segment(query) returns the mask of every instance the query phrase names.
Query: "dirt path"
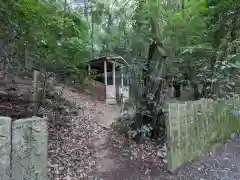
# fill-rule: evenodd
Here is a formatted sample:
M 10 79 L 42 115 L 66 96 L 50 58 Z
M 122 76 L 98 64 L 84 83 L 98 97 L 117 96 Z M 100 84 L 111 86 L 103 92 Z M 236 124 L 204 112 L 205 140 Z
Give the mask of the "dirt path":
M 72 117 L 71 125 L 71 130 L 66 130 L 70 128 L 70 127 L 66 128 L 59 133 L 58 138 L 64 142 L 54 154 L 50 149 L 49 166 L 55 171 L 52 179 L 66 179 L 70 178 L 75 179 L 89 179 L 101 178 L 110 180 L 114 179 L 118 180 L 129 179 L 139 179 L 140 177 L 144 179 L 151 179 L 152 174 L 154 173 L 158 175 L 163 165 L 160 158 L 157 159 L 157 151 L 160 147 L 159 146 L 149 142 L 139 145 L 133 143 L 129 143 L 126 138 L 116 134 L 111 130 L 110 125 L 114 122 L 114 118 L 119 117 L 121 111 L 115 106 L 108 106 L 101 102 L 92 101 L 90 96 L 78 92 L 74 89 L 70 88 L 64 88 L 63 97 L 67 100 L 75 103 L 79 107 L 83 108 L 84 116 L 81 110 L 79 111 L 78 116 Z
M 197 180 L 239 180 L 240 178 L 240 137 L 239 135 L 235 135 L 232 140 L 229 141 L 222 146 L 211 152 L 206 154 L 206 155 L 199 160 L 191 164 L 189 164 L 179 170 L 179 172 L 177 173 L 180 180 L 188 180 L 192 179 Z
M 79 108 L 79 113 L 71 113 L 72 109 L 65 109 L 64 116 L 61 117 L 62 124 L 54 125 L 50 123 L 49 129 L 48 166 L 49 171 L 48 176 L 48 180 L 141 180 L 231 180 L 240 180 L 240 135 L 236 135 L 229 141 L 216 150 L 209 153 L 193 163 L 190 163 L 179 169 L 176 173 L 171 175 L 167 172 L 166 167 L 162 160 L 158 155 L 160 147 L 152 142 L 148 141 L 143 144 L 128 143 L 125 138 L 112 132 L 109 126 L 119 114 L 119 109 L 113 106 L 108 106 L 101 102 L 94 101 L 91 97 L 86 94 L 78 92 L 71 88 L 66 88 L 63 94 L 64 98 L 75 103 Z M 21 84 L 16 87 L 20 94 L 24 92 L 28 93 L 28 85 Z M 43 114 L 50 118 L 54 110 L 50 108 L 43 110 Z M 15 105 L 19 106 L 18 102 L 11 102 L 10 106 Z M 62 105 L 69 108 L 68 103 Z
M 95 165 L 93 166 L 95 167 L 94 171 L 102 172 L 111 171 L 113 167 L 114 169 L 115 164 L 114 160 L 110 156 L 111 154 L 109 146 L 108 147 L 109 134 L 108 130 L 113 122 L 114 122 L 116 118 L 120 116 L 120 109 L 116 106 L 111 106 L 107 105 L 102 102 L 94 101 L 89 97 L 91 96 L 85 96 L 79 95 L 79 93 L 73 89 L 67 88 L 65 88 L 63 93 L 63 97 L 68 100 L 76 103 L 76 105 L 81 107 L 83 108 L 84 116 L 87 116 L 87 118 L 91 119 L 93 124 L 97 125 L 96 129 L 92 128 L 93 135 L 92 144 L 94 151 L 92 155 L 96 161 Z M 96 134 L 93 132 L 97 129 L 98 130 Z M 79 125 L 82 122 L 78 122 Z
M 64 98 L 75 103 L 79 107 L 83 108 L 84 116 L 80 110 L 77 116 L 71 116 L 72 120 L 70 125 L 58 131 L 58 138 L 63 142 L 59 149 L 50 151 L 49 163 L 51 174 L 54 174 L 48 179 L 59 180 L 119 180 L 197 180 L 240 180 L 240 138 L 236 137 L 222 148 L 214 152 L 208 154 L 196 162 L 182 167 L 179 171 L 172 175 L 168 173 L 166 167 L 161 158 L 157 156 L 160 147 L 152 142 L 146 142 L 143 144 L 128 143 L 125 138 L 115 134 L 109 127 L 112 122 L 114 122 L 114 118 L 119 116 L 120 110 L 113 106 L 108 106 L 101 102 L 92 101 L 91 97 L 85 94 L 80 93 L 71 88 L 66 88 L 63 94 Z M 54 139 L 52 143 L 57 142 Z

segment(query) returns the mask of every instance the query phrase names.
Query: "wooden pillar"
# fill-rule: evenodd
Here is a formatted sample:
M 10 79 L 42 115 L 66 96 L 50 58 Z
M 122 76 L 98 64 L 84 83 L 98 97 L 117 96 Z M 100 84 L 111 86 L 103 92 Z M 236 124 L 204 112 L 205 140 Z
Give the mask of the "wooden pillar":
M 107 84 L 107 61 L 105 59 L 104 64 L 104 76 L 105 82 L 104 80 L 106 86 Z
M 112 65 L 113 71 L 113 85 L 115 88 L 116 80 L 115 73 L 116 75 L 115 68 L 115 63 L 114 61 Z

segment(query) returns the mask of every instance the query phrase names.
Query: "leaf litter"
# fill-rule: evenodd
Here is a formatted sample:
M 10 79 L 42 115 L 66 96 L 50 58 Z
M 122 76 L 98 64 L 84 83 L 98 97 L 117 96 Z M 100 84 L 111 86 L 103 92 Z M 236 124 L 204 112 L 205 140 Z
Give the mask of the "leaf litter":
M 40 110 L 39 115 L 48 117 L 49 121 L 48 134 L 49 132 L 48 155 L 48 179 L 53 180 L 85 180 L 102 179 L 106 180 L 139 179 L 152 179 L 181 180 L 198 179 L 211 180 L 213 179 L 220 180 L 224 179 L 229 180 L 235 180 L 240 179 L 240 163 L 239 148 L 240 136 L 236 135 L 221 148 L 214 152 L 208 153 L 196 162 L 190 163 L 179 169 L 176 173 L 171 175 L 167 172 L 166 165 L 166 147 L 161 147 L 157 144 L 151 141 L 146 141 L 142 144 L 138 144 L 122 135 L 113 132 L 111 128 L 107 128 L 98 123 L 101 121 L 112 121 L 114 115 L 115 109 L 106 105 L 100 101 L 95 101 L 86 93 L 79 93 L 75 89 L 74 93 L 70 88 L 66 88 L 63 94 L 63 98 L 59 100 L 52 98 L 45 99 L 43 106 Z M 2 107 L 1 115 L 6 115 L 17 119 L 28 115 L 30 109 L 27 101 L 23 100 L 29 98 L 29 87 L 23 84 L 19 84 L 6 93 L 1 93 L 1 99 Z M 55 120 L 56 111 L 59 111 L 59 118 Z
M 105 119 L 110 118 L 114 119 L 114 111 L 113 107 L 106 105 L 104 102 L 92 100 L 88 94 L 84 93 L 78 93 L 76 90 L 72 91 L 71 88 L 65 88 L 63 94 L 63 98 L 75 105 L 64 105 L 66 114 L 60 116 L 60 122 L 55 124 L 50 121 L 49 125 L 49 129 L 48 172 L 48 179 L 57 180 L 71 179 L 73 180 L 101 178 L 105 179 L 104 176 L 110 177 L 109 173 L 113 172 L 116 170 L 125 172 L 127 169 L 130 173 L 134 173 L 127 167 L 121 167 L 122 169 L 117 169 L 126 162 L 130 166 L 134 165 L 136 161 L 146 164 L 139 174 L 139 177 L 143 175 L 149 177 L 151 174 L 151 167 L 163 167 L 164 165 L 161 158 L 157 157 L 159 146 L 150 141 L 144 142 L 144 144 L 137 144 L 122 135 L 116 133 L 110 128 L 106 128 L 99 123 L 100 116 L 104 117 Z M 72 111 L 76 111 L 78 107 L 78 113 L 72 113 Z M 115 112 L 115 116 L 119 116 L 119 112 Z M 122 178 L 116 175 L 116 179 Z M 44 115 L 47 112 L 43 112 Z M 46 111 L 45 109 L 41 111 Z

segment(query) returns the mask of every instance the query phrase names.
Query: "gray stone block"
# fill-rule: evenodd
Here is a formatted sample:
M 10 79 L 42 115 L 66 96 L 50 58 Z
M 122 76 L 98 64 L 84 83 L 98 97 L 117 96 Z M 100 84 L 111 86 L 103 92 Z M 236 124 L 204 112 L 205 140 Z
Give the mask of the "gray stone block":
M 14 121 L 12 128 L 12 136 L 13 140 L 12 149 L 13 150 L 12 157 L 12 176 L 14 180 L 22 180 L 26 179 L 31 180 L 47 180 L 47 141 L 48 137 L 47 132 L 47 123 L 46 118 L 33 117 L 26 119 L 22 119 Z
M 10 129 L 11 127 L 11 118 L 7 117 L 4 117 L 0 116 L 0 174 L 1 180 L 8 180 L 10 177 L 10 157 L 11 147 L 10 143 L 11 137 L 10 139 L 11 135 Z

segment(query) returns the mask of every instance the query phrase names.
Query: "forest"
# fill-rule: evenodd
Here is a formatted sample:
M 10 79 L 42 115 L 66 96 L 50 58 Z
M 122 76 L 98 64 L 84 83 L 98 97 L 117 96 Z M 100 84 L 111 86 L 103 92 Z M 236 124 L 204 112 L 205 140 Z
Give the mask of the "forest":
M 128 62 L 128 73 L 136 77 L 129 82 L 132 86 L 132 92 L 136 98 L 138 93 L 134 91 L 136 82 L 150 77 L 156 80 L 157 73 L 162 68 L 166 71 L 164 76 L 174 78 L 174 86 L 177 97 L 179 87 L 184 84 L 183 81 L 190 80 L 192 95 L 191 99 L 198 99 L 202 97 L 213 97 L 231 96 L 234 88 L 234 83 L 238 75 L 239 61 L 239 2 L 235 0 L 226 1 L 208 0 L 193 1 L 195 0 L 178 1 L 128 1 L 124 2 L 116 0 L 112 2 L 96 1 L 63 1 L 51 0 L 47 1 L 27 0 L 15 1 L 1 1 L 1 53 L 4 71 L 14 66 L 21 72 L 25 69 L 37 68 L 44 72 L 51 72 L 70 79 L 81 80 L 86 76 L 86 64 L 89 59 L 103 54 L 123 56 Z M 150 48 L 150 44 L 157 42 L 162 49 L 157 56 L 153 56 L 155 47 Z M 159 64 L 160 60 L 165 62 Z M 199 84 L 203 85 L 200 89 Z
M 126 61 L 124 72 L 127 76 L 126 80 L 130 88 L 130 98 L 128 102 L 122 105 L 123 110 L 134 107 L 134 115 L 122 116 L 114 127 L 127 136 L 130 129 L 136 131 L 133 139 L 140 143 L 145 136 L 165 142 L 165 123 L 167 111 L 166 104 L 172 100 L 183 101 L 195 101 L 203 98 L 218 101 L 225 99 L 237 98 L 240 91 L 240 0 L 234 0 L 94 0 L 0 0 L 0 16 L 1 20 L 0 29 L 0 81 L 0 96 L 7 93 L 2 87 L 4 76 L 8 74 L 20 77 L 28 76 L 32 79 L 32 70 L 37 70 L 43 75 L 41 80 L 44 85 L 44 89 L 39 96 L 37 111 L 38 111 L 52 89 L 46 89 L 46 81 L 54 77 L 58 83 L 76 85 L 83 85 L 86 78 L 94 78 L 94 73 L 89 74 L 87 66 L 90 60 L 100 56 L 122 56 Z M 39 113 L 34 111 L 35 115 Z

